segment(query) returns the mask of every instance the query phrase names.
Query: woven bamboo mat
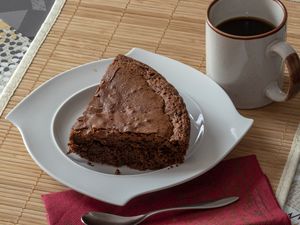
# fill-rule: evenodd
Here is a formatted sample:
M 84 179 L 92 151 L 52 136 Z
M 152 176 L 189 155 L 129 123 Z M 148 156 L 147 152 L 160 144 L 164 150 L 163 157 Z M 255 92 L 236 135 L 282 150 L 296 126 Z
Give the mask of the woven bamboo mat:
M 205 72 L 205 41 L 204 28 L 206 11 L 209 1 L 205 0 L 110 0 L 68 0 L 55 24 L 36 55 L 19 86 L 10 100 L 0 120 L 0 224 L 46 224 L 44 208 L 40 198 L 40 194 L 62 190 L 66 188 L 41 171 L 37 165 L 33 162 L 26 150 L 17 128 L 4 119 L 5 115 L 21 100 L 33 90 L 48 79 L 59 73 L 78 65 L 102 58 L 112 57 L 119 53 L 125 53 L 133 47 L 139 47 L 162 54 L 181 61 Z M 256 110 L 241 111 L 242 114 L 255 119 L 254 126 L 229 157 L 234 157 L 251 154 L 256 154 L 264 171 L 270 179 L 272 186 L 276 190 L 289 154 L 294 136 L 300 120 L 300 94 L 288 103 L 278 103 Z M 296 49 L 300 50 L 300 17 L 296 14 L 300 13 L 300 3 L 285 1 L 289 12 L 288 39 Z

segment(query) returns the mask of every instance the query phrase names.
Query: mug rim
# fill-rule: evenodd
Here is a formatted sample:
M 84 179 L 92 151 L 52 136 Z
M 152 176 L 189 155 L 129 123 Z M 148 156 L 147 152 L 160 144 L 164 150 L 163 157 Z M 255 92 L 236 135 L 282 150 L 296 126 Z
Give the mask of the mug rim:
M 207 11 L 207 17 L 206 21 L 207 23 L 214 31 L 223 36 L 234 39 L 246 40 L 257 39 L 261 38 L 266 37 L 275 33 L 279 31 L 286 23 L 287 19 L 287 14 L 288 16 L 287 10 L 284 4 L 279 0 L 272 0 L 275 2 L 282 8 L 284 15 L 284 16 L 280 24 L 270 31 L 258 35 L 242 36 L 229 34 L 225 32 L 222 31 L 213 25 L 210 20 L 209 17 L 210 12 L 213 5 L 220 1 L 221 0 L 215 0 L 209 4 Z

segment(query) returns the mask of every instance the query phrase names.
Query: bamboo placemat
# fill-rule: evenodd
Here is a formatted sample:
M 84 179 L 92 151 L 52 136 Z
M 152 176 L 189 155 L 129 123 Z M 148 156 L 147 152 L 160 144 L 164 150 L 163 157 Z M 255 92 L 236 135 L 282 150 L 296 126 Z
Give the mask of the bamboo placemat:
M 17 128 L 4 119 L 5 115 L 21 100 L 33 90 L 48 79 L 59 73 L 78 65 L 102 58 L 112 57 L 119 53 L 125 53 L 133 47 L 137 47 L 156 52 L 181 61 L 205 72 L 205 41 L 204 28 L 206 11 L 209 1 L 189 0 L 110 0 L 68 0 L 55 24 L 42 45 L 4 111 L 0 121 L 0 224 L 46 224 L 44 208 L 40 198 L 40 194 L 67 189 L 40 170 L 32 160 L 26 150 Z M 276 190 L 288 158 L 294 136 L 300 120 L 300 95 L 286 103 L 277 103 L 260 109 L 240 111 L 244 115 L 255 119 L 253 128 L 229 156 L 234 157 L 252 154 L 256 154 L 263 169 L 269 178 L 274 189 Z M 300 50 L 300 31 L 298 27 L 300 23 L 300 4 L 295 2 L 285 2 L 289 12 L 288 39 L 296 49 Z

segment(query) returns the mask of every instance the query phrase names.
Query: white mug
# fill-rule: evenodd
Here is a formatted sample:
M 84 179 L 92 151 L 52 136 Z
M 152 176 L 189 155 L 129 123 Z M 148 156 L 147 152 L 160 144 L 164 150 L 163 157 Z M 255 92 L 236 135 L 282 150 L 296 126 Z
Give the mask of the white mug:
M 274 101 L 280 102 L 288 100 L 300 90 L 300 63 L 299 58 L 296 52 L 286 41 L 286 34 L 287 12 L 283 3 L 278 0 L 215 0 L 210 5 L 207 12 L 206 29 L 206 74 L 219 84 L 228 94 L 237 108 L 246 109 L 261 107 L 266 105 Z M 253 17 L 267 21 L 275 26 L 275 28 L 265 33 L 251 36 L 239 36 L 226 33 L 216 27 L 224 21 L 239 17 Z M 284 62 L 286 63 L 289 73 L 289 86 L 286 92 L 282 91 L 283 69 Z

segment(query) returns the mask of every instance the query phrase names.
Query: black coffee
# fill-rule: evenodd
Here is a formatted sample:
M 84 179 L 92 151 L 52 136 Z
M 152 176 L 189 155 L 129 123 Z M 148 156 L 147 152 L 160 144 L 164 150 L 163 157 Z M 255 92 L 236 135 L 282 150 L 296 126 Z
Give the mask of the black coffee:
M 262 34 L 270 31 L 275 28 L 275 26 L 269 22 L 262 19 L 251 17 L 238 17 L 236 18 L 230 19 L 223 22 L 217 26 L 218 29 L 226 33 L 239 36 L 250 36 Z

